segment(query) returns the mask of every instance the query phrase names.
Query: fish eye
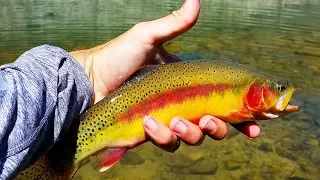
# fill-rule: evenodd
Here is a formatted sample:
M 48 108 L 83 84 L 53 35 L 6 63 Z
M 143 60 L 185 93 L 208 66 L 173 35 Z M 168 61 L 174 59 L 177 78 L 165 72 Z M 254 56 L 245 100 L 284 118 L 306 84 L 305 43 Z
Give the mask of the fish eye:
M 287 86 L 287 83 L 279 82 L 277 84 L 277 90 L 281 92 L 285 91 Z

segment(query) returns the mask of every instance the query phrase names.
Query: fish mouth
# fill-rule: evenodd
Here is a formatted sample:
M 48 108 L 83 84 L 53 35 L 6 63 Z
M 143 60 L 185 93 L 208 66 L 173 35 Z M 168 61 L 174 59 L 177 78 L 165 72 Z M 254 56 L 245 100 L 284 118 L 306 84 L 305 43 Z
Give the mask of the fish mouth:
M 290 100 L 292 96 L 294 91 L 295 91 L 295 89 L 291 89 L 293 90 L 290 90 L 286 93 L 282 95 L 281 95 L 277 103 L 276 104 L 276 109 L 280 111 L 281 111 L 285 110 L 289 105 L 289 109 L 291 108 L 291 104 L 290 106 L 289 103 Z
M 294 88 L 292 88 L 292 89 L 285 93 L 286 94 L 281 95 L 276 105 L 276 110 L 283 112 L 281 111 L 287 111 L 291 112 L 298 111 L 299 109 L 299 107 L 294 105 L 290 105 L 289 102 L 293 94 L 296 89 Z
M 275 109 L 270 112 L 263 112 L 262 115 L 266 117 L 264 118 L 271 119 L 275 119 L 281 117 L 279 116 L 284 116 L 296 111 L 298 111 L 300 108 L 298 106 L 294 105 L 290 105 L 289 102 L 293 94 L 296 89 L 294 88 L 292 88 L 292 89 L 285 93 L 286 94 L 281 95 L 278 101 L 277 101 Z

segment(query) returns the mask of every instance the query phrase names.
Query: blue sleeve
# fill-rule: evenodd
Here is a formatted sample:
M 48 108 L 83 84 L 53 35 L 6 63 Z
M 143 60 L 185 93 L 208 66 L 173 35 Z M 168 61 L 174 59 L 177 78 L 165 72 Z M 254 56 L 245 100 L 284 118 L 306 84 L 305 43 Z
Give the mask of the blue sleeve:
M 69 53 L 62 49 L 57 47 L 47 45 L 43 45 L 27 51 L 11 64 L 0 66 L 0 179 L 10 179 L 18 173 L 23 168 L 30 163 L 33 159 L 49 149 L 68 129 L 71 121 L 75 119 L 91 105 L 93 100 L 93 90 L 91 84 L 82 67 L 78 62 L 71 57 Z

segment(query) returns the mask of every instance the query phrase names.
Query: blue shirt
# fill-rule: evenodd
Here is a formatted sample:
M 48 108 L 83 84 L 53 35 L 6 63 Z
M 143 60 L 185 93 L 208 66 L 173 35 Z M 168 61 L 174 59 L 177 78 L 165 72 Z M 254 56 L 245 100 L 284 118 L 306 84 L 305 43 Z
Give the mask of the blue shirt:
M 57 47 L 47 45 L 43 45 L 32 49 L 24 53 L 13 63 L 0 66 L 0 179 L 11 179 L 31 162 L 49 149 L 68 129 L 73 119 L 74 120 L 92 104 L 93 98 L 93 90 L 91 84 L 82 67 L 76 60 L 71 57 L 69 53 L 62 49 Z

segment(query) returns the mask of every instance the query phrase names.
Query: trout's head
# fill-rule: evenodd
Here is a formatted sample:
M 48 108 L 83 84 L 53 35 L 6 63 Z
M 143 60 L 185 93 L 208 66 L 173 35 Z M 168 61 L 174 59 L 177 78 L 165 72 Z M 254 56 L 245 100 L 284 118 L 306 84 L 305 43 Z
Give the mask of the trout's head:
M 291 113 L 299 110 L 299 106 L 290 105 L 289 102 L 293 94 L 296 89 L 296 85 L 286 80 L 274 78 L 274 79 L 261 80 L 257 80 L 251 84 L 248 91 L 246 104 L 248 109 L 252 114 L 256 120 L 273 119 L 290 114 Z

